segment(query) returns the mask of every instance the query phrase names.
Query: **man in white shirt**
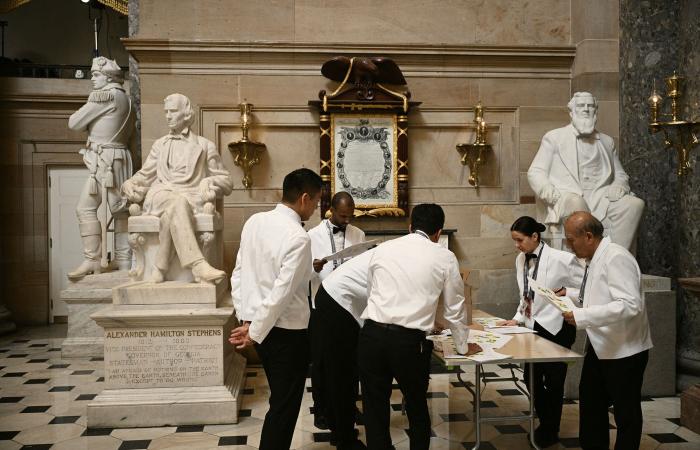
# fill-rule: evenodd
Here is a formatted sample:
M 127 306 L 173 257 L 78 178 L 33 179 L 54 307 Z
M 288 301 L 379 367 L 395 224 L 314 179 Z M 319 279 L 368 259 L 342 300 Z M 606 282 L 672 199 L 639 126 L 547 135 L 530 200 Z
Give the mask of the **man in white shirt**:
M 609 449 L 608 405 L 612 402 L 617 429 L 616 450 L 639 448 L 642 429 L 641 390 L 644 372 L 648 359 L 648 351 L 652 346 L 645 304 L 641 296 L 641 272 L 634 257 L 623 247 L 603 237 L 603 224 L 588 212 L 574 212 L 565 223 L 566 242 L 578 257 L 586 259 L 587 264 L 578 298 L 581 307 L 563 314 L 566 321 L 587 332 L 588 342 L 579 389 L 580 442 L 583 449 Z
M 414 207 L 411 216 L 410 234 L 383 244 L 377 248 L 369 264 L 368 280 L 368 304 L 361 316 L 365 321 L 358 340 L 358 356 L 368 449 L 386 450 L 392 446 L 389 428 L 389 404 L 393 377 L 397 380 L 406 401 L 411 449 L 428 449 L 430 442 L 430 418 L 426 399 L 429 380 L 429 365 L 433 343 L 424 337 L 434 328 L 439 296 L 442 292 L 444 303 L 444 320 L 457 330 L 464 330 L 468 322 L 464 306 L 464 286 L 461 278 L 457 259 L 453 253 L 437 244 L 444 224 L 444 212 L 440 206 L 433 204 L 422 204 Z
M 301 403 L 309 361 L 309 345 L 307 329 L 309 319 L 308 286 L 311 269 L 310 239 L 303 228 L 302 220 L 308 220 L 316 209 L 320 199 L 322 180 L 315 172 L 304 168 L 288 173 L 283 182 L 283 200 L 274 210 L 255 214 L 244 225 L 235 267 L 231 279 L 233 301 L 237 317 L 244 324 L 232 331 L 229 340 L 238 350 L 254 344 L 261 359 L 270 387 L 270 407 L 263 424 L 260 449 L 289 449 Z
M 308 231 L 311 242 L 311 249 L 313 261 L 313 273 L 311 279 L 311 300 L 315 296 L 320 284 L 329 274 L 347 260 L 336 260 L 328 261 L 323 258 L 358 243 L 364 242 L 366 236 L 362 230 L 350 224 L 354 216 L 355 205 L 352 196 L 348 192 L 340 191 L 335 194 L 331 201 L 330 218 L 322 220 L 320 224 Z M 312 365 L 311 369 L 312 395 L 314 403 L 314 423 L 317 428 L 328 429 L 328 424 L 326 418 L 326 409 L 330 406 L 323 400 L 325 391 L 322 361 L 322 343 L 314 331 L 318 324 L 312 301 L 311 316 L 309 330 L 311 342 L 311 353 Z
M 346 262 L 331 273 L 323 281 L 315 297 L 315 310 L 312 314 L 317 318 L 313 332 L 320 345 L 323 370 L 322 374 L 325 379 L 323 397 L 327 402 L 326 415 L 327 422 L 334 435 L 338 450 L 366 448 L 357 438 L 357 433 L 354 427 L 356 408 L 355 403 L 358 397 L 357 341 L 362 321 L 360 316 L 367 304 L 368 273 L 369 263 L 375 250 L 371 249 Z

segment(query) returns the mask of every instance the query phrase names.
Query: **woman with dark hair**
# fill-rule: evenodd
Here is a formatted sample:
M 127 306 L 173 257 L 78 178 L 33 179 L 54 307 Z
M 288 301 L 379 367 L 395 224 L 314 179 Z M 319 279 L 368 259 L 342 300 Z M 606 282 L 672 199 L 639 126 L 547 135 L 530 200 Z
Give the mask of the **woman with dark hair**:
M 517 219 L 511 227 L 511 237 L 520 252 L 516 258 L 516 271 L 520 297 L 519 306 L 512 320 L 502 321 L 498 325 L 521 325 L 533 329 L 541 336 L 559 345 L 569 348 L 573 345 L 576 335 L 576 328 L 564 322 L 561 311 L 542 298 L 529 286 L 528 277 L 536 280 L 538 284 L 551 289 L 561 295 L 566 295 L 566 285 L 571 290 L 580 286 L 583 274 L 583 267 L 573 254 L 552 248 L 541 240 L 541 233 L 547 228 L 528 215 Z M 527 366 L 525 372 L 525 382 L 529 387 L 529 377 L 534 376 L 534 395 L 535 407 L 540 423 L 534 434 L 535 442 L 543 448 L 557 443 L 562 409 L 564 385 L 567 369 L 566 362 L 555 363 L 535 363 L 532 375 Z

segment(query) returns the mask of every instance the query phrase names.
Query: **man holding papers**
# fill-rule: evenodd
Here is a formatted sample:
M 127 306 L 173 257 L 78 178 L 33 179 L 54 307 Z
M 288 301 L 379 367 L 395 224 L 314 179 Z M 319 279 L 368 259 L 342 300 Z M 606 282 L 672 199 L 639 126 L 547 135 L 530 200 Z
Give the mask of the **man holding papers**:
M 634 257 L 623 247 L 610 241 L 608 237 L 603 238 L 603 224 L 588 212 L 574 212 L 565 223 L 565 233 L 567 244 L 579 258 L 586 258 L 587 266 L 578 296 L 581 307 L 562 314 L 567 322 L 587 332 L 588 340 L 579 389 L 580 442 L 583 449 L 609 449 L 608 408 L 612 402 L 617 429 L 616 450 L 639 448 L 642 430 L 641 389 L 649 351 L 652 345 L 645 304 L 641 296 L 641 272 Z
M 384 243 L 375 250 L 370 262 L 368 275 L 369 293 L 367 307 L 361 316 L 365 321 L 359 335 L 358 356 L 368 449 L 386 450 L 392 447 L 390 432 L 390 399 L 393 377 L 397 381 L 406 401 L 406 410 L 409 422 L 410 446 L 412 450 L 430 448 L 430 418 L 426 399 L 429 379 L 429 363 L 433 345 L 425 337 L 434 327 L 439 295 L 444 294 L 444 318 L 453 330 L 462 330 L 466 339 L 468 322 L 464 306 L 464 285 L 461 278 L 457 259 L 453 253 L 437 244 L 444 224 L 444 212 L 440 206 L 433 204 L 422 204 L 414 207 L 411 214 L 410 234 Z
M 516 271 L 520 297 L 520 304 L 513 319 L 498 324 L 511 326 L 521 324 L 536 331 L 542 337 L 567 348 L 572 348 L 576 335 L 575 327 L 564 322 L 560 310 L 549 302 L 533 284 L 560 291 L 566 287 L 579 286 L 583 275 L 583 268 L 572 254 L 551 248 L 540 240 L 541 234 L 546 228 L 531 217 L 524 216 L 517 219 L 511 227 L 511 236 L 517 249 L 521 252 L 516 258 Z M 534 440 L 541 447 L 547 447 L 557 442 L 561 418 L 565 378 L 567 371 L 567 364 L 562 362 L 535 363 L 531 374 L 527 364 L 525 371 L 525 382 L 529 387 L 529 378 L 534 377 L 534 398 L 535 408 L 540 422 L 539 426 L 534 432 Z
M 352 196 L 347 192 L 339 191 L 331 199 L 331 218 L 322 220 L 320 224 L 310 230 L 308 234 L 311 240 L 311 247 L 313 270 L 311 278 L 311 300 L 315 295 L 321 282 L 335 269 L 348 259 L 343 258 L 330 260 L 324 259 L 329 256 L 365 240 L 364 232 L 350 223 L 354 216 L 355 205 Z M 324 380 L 322 375 L 321 348 L 322 343 L 314 331 L 318 322 L 312 301 L 311 317 L 309 329 L 311 342 L 311 367 L 312 394 L 314 405 L 314 421 L 316 428 L 327 429 L 328 425 L 325 417 L 327 405 L 323 398 L 324 386 Z

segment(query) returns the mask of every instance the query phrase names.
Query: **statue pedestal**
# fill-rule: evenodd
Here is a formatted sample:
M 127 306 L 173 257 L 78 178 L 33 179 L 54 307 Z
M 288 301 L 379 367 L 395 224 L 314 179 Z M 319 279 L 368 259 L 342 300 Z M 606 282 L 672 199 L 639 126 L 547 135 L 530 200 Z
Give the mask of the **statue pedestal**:
M 87 406 L 87 427 L 135 427 L 196 424 L 225 424 L 237 422 L 241 391 L 245 382 L 245 358 L 234 352 L 227 340 L 231 329 L 236 323 L 230 297 L 223 287 L 205 284 L 170 281 L 165 283 L 135 282 L 113 288 L 113 305 L 96 313 L 91 316 L 104 330 L 105 389 Z
M 645 302 L 649 322 L 651 326 L 651 335 L 653 347 L 649 352 L 649 360 L 645 371 L 642 389 L 642 396 L 676 396 L 676 293 L 671 290 L 670 278 L 643 274 L 641 281 L 642 298 Z M 571 399 L 578 399 L 578 389 L 583 361 L 578 361 L 575 365 L 569 366 L 565 386 L 565 397 Z M 581 354 L 585 351 L 586 335 L 585 330 L 578 330 L 576 340 L 572 349 Z
M 61 298 L 68 305 L 68 321 L 67 338 L 62 342 L 61 353 L 61 358 L 84 357 L 103 357 L 104 331 L 89 316 L 112 304 L 112 288 L 130 281 L 126 271 L 114 271 L 100 274 L 88 275 L 76 282 L 70 282 L 65 290 L 61 291 Z

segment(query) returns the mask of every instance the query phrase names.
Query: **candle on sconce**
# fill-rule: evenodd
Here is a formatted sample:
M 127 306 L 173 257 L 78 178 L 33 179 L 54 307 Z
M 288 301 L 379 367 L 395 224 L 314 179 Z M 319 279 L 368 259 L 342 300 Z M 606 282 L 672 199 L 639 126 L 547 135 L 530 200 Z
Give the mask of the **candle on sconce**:
M 663 97 L 656 92 L 655 86 L 655 82 L 654 80 L 652 93 L 648 100 L 650 107 L 650 124 L 658 124 L 658 115 L 659 109 L 663 101 Z

